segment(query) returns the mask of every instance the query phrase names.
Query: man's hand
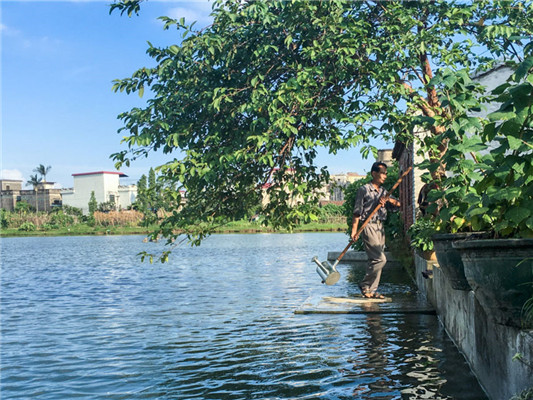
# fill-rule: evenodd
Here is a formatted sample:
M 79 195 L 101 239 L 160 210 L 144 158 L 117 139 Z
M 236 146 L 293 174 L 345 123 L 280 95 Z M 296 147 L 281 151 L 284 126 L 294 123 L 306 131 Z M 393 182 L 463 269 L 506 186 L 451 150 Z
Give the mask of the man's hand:
M 360 234 L 357 234 L 358 229 L 359 221 L 360 218 L 354 216 L 352 223 L 352 227 L 351 236 L 352 241 L 356 242 Z
M 400 202 L 397 200 L 385 196 L 380 198 L 379 203 L 381 206 L 385 206 L 386 203 L 389 202 L 394 206 L 396 207 L 400 207 Z

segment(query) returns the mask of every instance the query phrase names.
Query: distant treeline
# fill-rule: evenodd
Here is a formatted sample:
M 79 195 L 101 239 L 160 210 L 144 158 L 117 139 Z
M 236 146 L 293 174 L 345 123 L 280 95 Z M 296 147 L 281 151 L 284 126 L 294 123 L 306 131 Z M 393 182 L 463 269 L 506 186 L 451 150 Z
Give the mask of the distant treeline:
M 144 212 L 134 209 L 122 210 L 118 211 L 110 210 L 107 204 L 103 204 L 99 209 L 95 210 L 89 215 L 83 215 L 81 209 L 65 205 L 54 209 L 49 212 L 37 212 L 27 203 L 22 201 L 17 203 L 14 211 L 8 211 L 0 208 L 0 228 L 4 230 L 28 232 L 63 230 L 70 227 L 74 228 L 83 225 L 90 227 L 149 227 L 148 220 L 152 223 L 156 222 L 152 211 Z M 318 223 L 326 224 L 343 223 L 344 219 L 342 206 L 328 204 L 320 208 Z M 260 217 L 255 222 L 250 220 L 250 223 L 260 224 Z M 150 215 L 148 219 L 146 214 Z

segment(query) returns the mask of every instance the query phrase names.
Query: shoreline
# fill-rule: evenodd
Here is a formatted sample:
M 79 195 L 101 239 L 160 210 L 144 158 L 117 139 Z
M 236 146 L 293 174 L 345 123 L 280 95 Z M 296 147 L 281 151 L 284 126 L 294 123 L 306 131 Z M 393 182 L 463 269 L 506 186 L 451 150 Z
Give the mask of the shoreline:
M 73 236 L 92 236 L 115 235 L 147 235 L 153 232 L 156 227 L 149 228 L 137 227 L 92 227 L 85 225 L 72 226 L 59 229 L 43 231 L 21 231 L 14 229 L 0 230 L 0 238 L 25 237 L 50 237 Z M 345 232 L 347 228 L 346 224 L 314 223 L 300 226 L 291 231 L 283 229 L 276 229 L 249 224 L 244 224 L 241 222 L 235 226 L 230 225 L 223 228 L 216 229 L 212 234 L 237 233 L 247 234 L 266 233 L 283 233 L 320 232 Z

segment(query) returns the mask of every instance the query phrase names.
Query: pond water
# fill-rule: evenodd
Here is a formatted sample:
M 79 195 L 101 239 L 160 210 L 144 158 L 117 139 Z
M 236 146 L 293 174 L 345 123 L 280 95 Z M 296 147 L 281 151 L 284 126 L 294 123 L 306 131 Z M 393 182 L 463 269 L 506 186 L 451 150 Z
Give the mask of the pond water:
M 1 238 L 2 283 L 1 298 L 1 399 L 370 399 L 482 399 L 486 398 L 464 360 L 434 315 L 299 315 L 293 313 L 310 295 L 343 296 L 356 292 L 356 286 L 347 277 L 346 266 L 341 266 L 341 281 L 335 286 L 322 285 L 310 259 L 315 255 L 324 260 L 328 251 L 343 250 L 347 236 L 337 233 L 304 233 L 296 234 L 213 235 L 199 247 L 177 247 L 166 264 L 141 263 L 137 254 L 141 251 L 161 251 L 162 243 L 143 243 L 141 236 L 62 237 L 46 238 Z M 383 289 L 391 293 L 397 285 L 385 284 Z

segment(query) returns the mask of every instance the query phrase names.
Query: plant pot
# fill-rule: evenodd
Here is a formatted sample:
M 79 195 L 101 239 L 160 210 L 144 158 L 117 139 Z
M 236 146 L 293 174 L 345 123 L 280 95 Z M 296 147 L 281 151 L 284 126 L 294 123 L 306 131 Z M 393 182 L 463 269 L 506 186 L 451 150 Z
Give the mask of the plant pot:
M 521 311 L 526 301 L 533 296 L 533 239 L 481 239 L 473 240 L 456 241 L 451 245 L 461 253 L 466 278 L 474 293 L 476 298 L 487 313 L 496 323 L 521 328 Z
M 432 236 L 435 251 L 439 266 L 454 290 L 470 291 L 471 288 L 466 278 L 460 252 L 452 247 L 452 242 L 460 240 L 468 240 L 486 237 L 486 233 L 482 232 L 472 233 L 438 234 Z

